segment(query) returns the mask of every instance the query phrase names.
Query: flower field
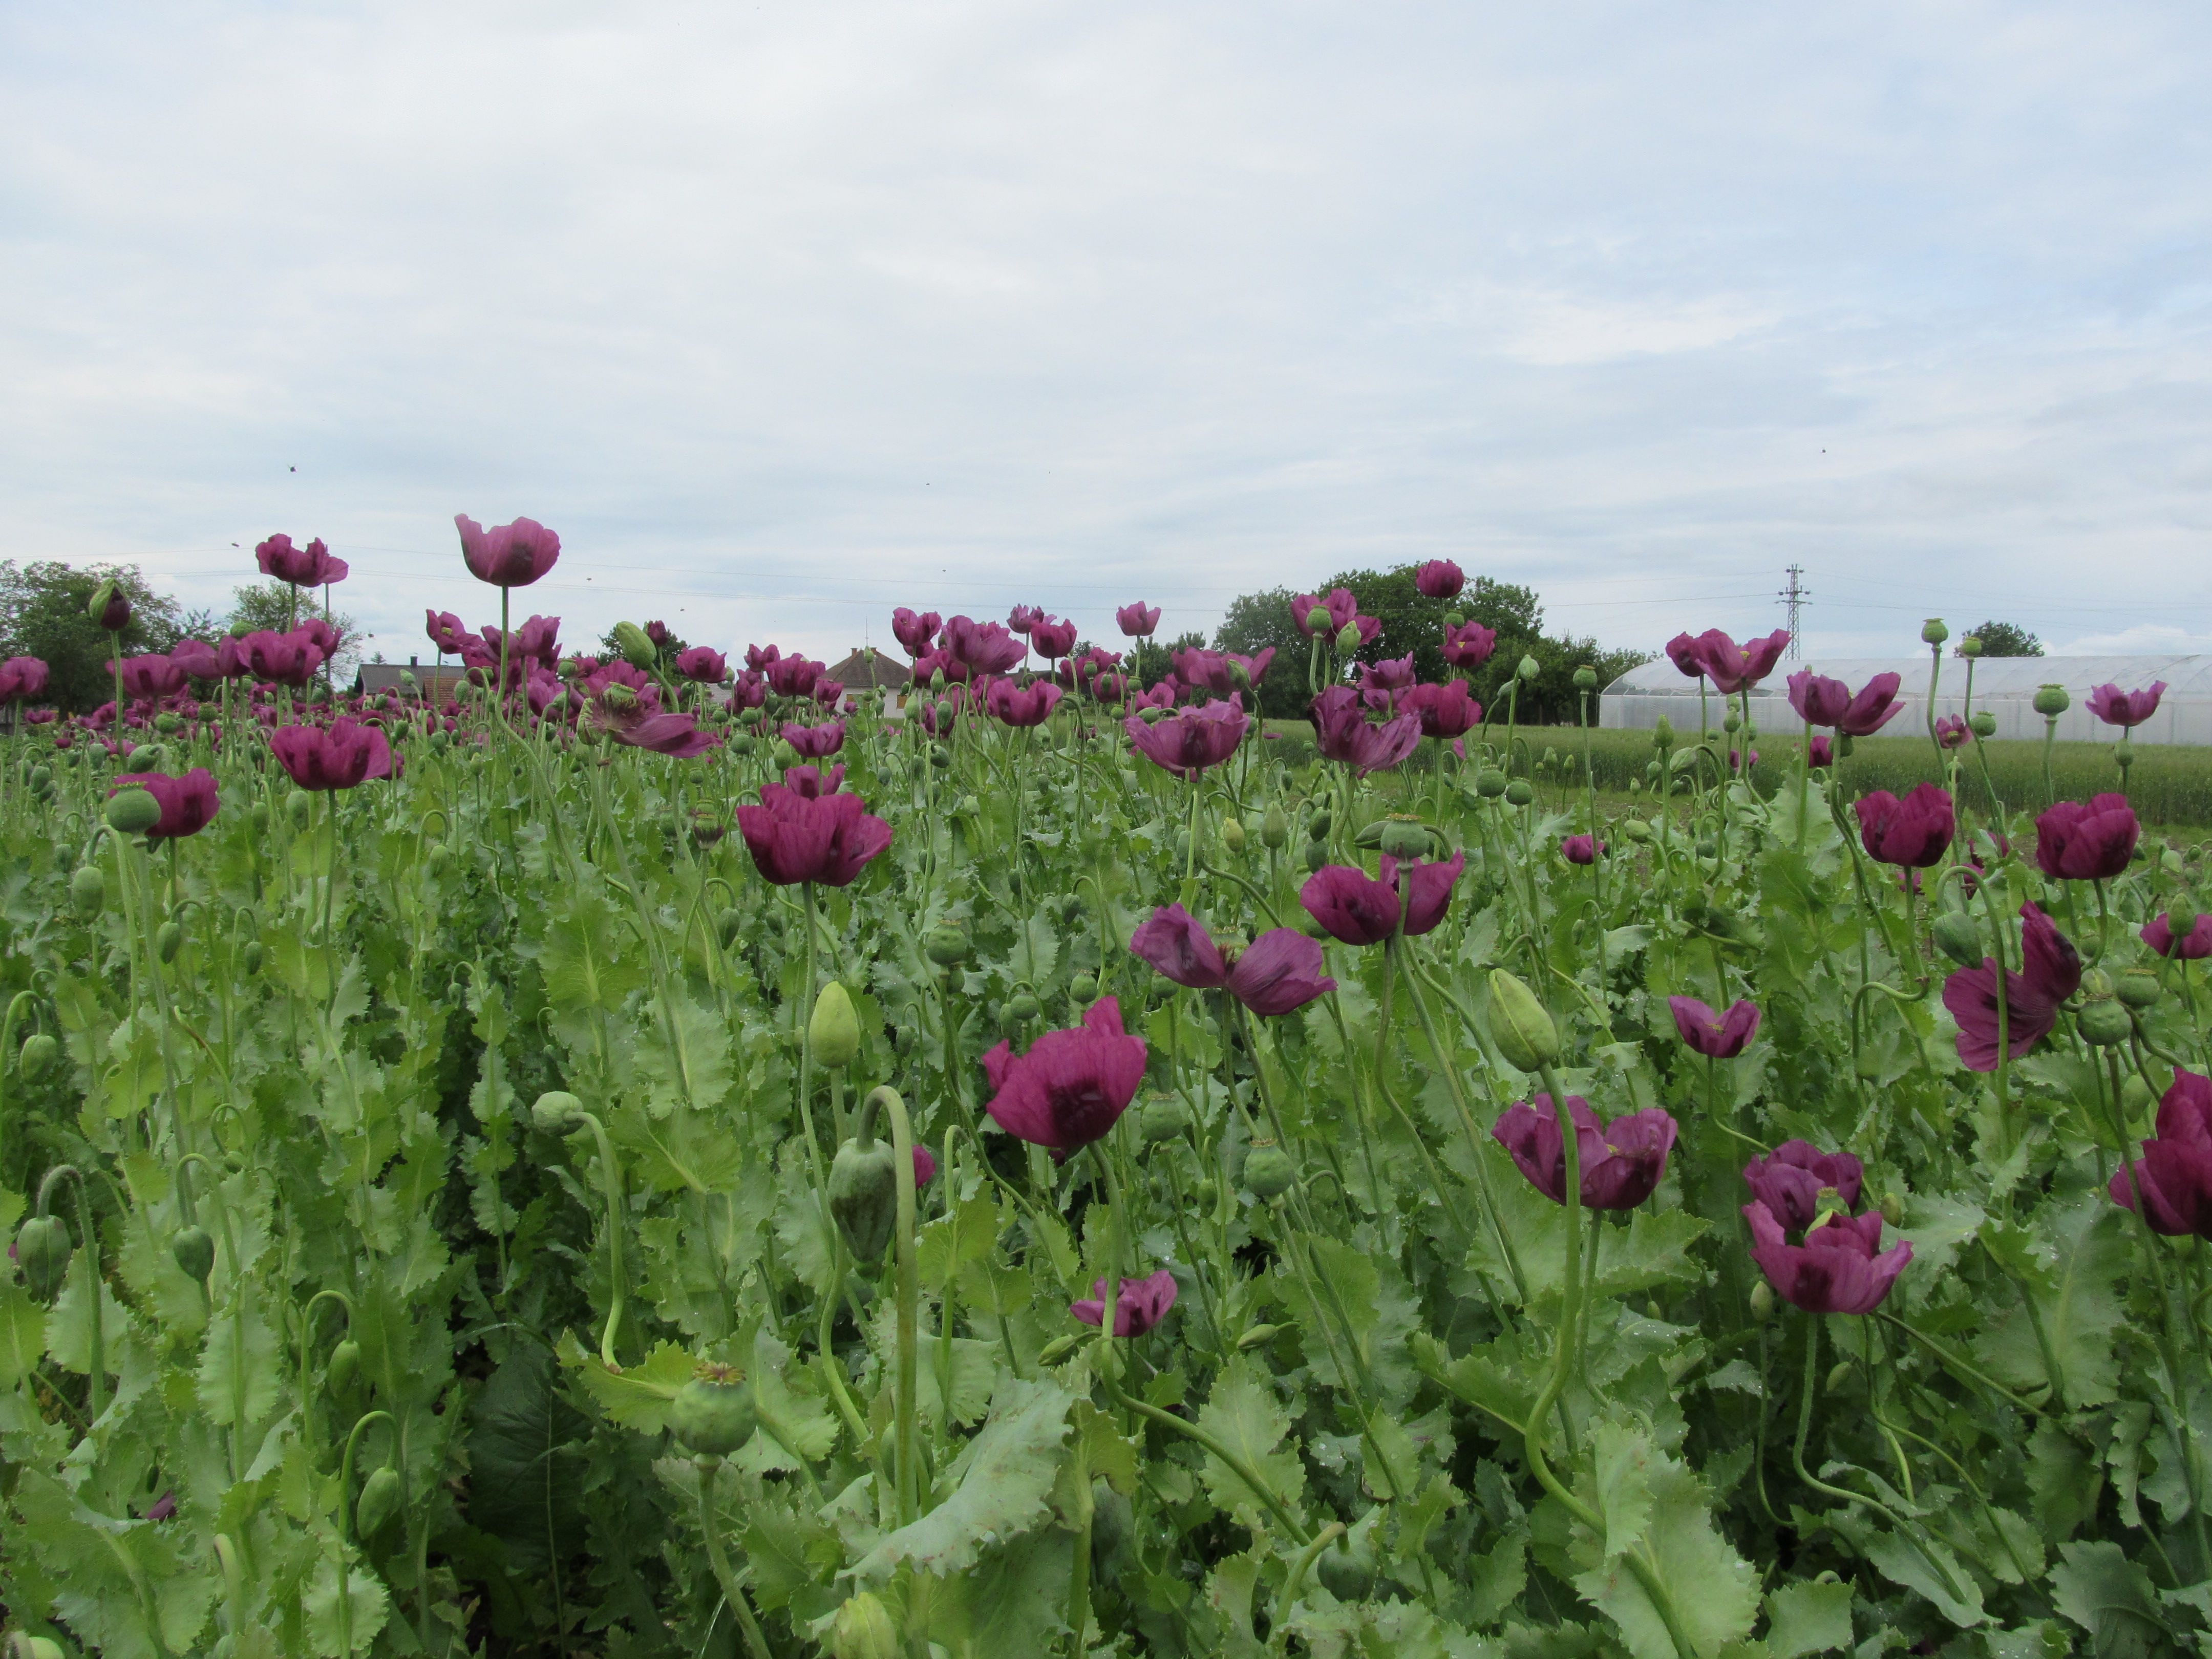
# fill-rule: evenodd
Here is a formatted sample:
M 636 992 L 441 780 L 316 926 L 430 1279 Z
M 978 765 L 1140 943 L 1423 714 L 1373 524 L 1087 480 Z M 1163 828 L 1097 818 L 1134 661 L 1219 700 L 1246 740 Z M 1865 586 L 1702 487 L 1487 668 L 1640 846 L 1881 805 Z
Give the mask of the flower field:
M 898 718 L 773 646 L 726 658 L 624 623 L 606 660 L 562 647 L 558 619 L 509 613 L 560 553 L 550 530 L 459 521 L 464 558 L 501 601 L 496 625 L 427 618 L 459 693 L 329 700 L 313 688 L 336 643 L 311 601 L 349 573 L 319 544 L 264 543 L 261 568 L 301 590 L 300 625 L 117 661 L 112 705 L 45 718 L 42 664 L 0 666 L 0 696 L 25 711 L 4 747 L 0 1225 L 15 1242 L 0 1297 L 0 1592 L 14 1656 L 33 1656 L 1304 1655 L 1411 1659 L 2190 1653 L 2212 1647 L 2211 1088 L 2197 856 L 2152 845 L 2125 796 L 2047 787 L 2033 744 L 1990 813 L 1974 753 L 1931 730 L 1911 787 L 1877 789 L 1844 750 L 1888 725 L 1898 686 L 1790 678 L 1801 729 L 1767 732 L 1755 781 L 1729 699 L 1785 666 L 1785 640 L 1681 635 L 1669 654 L 1711 690 L 1715 731 L 1649 736 L 1601 802 L 1592 734 L 1516 730 L 1513 711 L 1350 655 L 1370 635 L 1351 592 L 1298 599 L 1304 661 L 1163 652 L 1158 609 L 1123 607 L 1111 652 L 1054 616 L 891 617 L 919 687 Z M 1271 675 L 1312 687 L 1310 739 L 1263 735 L 1245 695 Z M 1445 659 L 1479 666 L 1496 641 L 1455 620 Z M 2158 694 L 2107 687 L 2116 735 Z

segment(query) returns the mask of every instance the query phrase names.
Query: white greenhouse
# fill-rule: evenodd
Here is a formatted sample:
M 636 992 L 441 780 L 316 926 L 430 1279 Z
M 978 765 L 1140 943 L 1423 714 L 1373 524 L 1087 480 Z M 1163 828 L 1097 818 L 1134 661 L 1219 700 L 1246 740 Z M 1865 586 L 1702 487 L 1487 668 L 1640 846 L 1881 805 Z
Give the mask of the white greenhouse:
M 2133 691 L 2162 680 L 2167 685 L 2155 714 L 2132 733 L 2138 744 L 2212 744 L 2212 655 L 1981 658 L 1973 664 L 1972 706 L 1996 716 L 1999 738 L 2043 738 L 2047 722 L 2031 705 L 2040 685 L 2057 683 L 2068 692 L 2071 706 L 2059 717 L 2057 735 L 2062 740 L 2112 741 L 2121 733 L 2089 714 L 2088 693 L 2106 683 Z M 1776 734 L 1802 730 L 1802 722 L 1787 702 L 1788 677 L 1807 667 L 1858 690 L 1877 674 L 1892 671 L 1901 677 L 1898 700 L 1905 710 L 1884 726 L 1882 735 L 1900 735 L 1926 729 L 1930 658 L 1926 653 L 1912 658 L 1785 660 L 1750 695 L 1753 723 L 1759 732 Z M 1663 713 L 1680 732 L 1697 732 L 1700 686 L 1704 686 L 1716 730 L 1723 716 L 1722 701 L 1705 682 L 1685 676 L 1663 655 L 1632 670 L 1601 690 L 1599 720 L 1601 728 L 1652 729 Z M 1936 714 L 1958 715 L 1964 707 L 1968 664 L 1946 647 L 1936 696 Z

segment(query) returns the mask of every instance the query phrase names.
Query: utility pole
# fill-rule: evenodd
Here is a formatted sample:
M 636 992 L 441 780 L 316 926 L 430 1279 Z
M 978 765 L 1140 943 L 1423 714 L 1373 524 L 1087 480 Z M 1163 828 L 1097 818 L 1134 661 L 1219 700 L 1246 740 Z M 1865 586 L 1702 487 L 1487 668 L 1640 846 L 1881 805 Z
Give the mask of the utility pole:
M 1789 585 L 1778 594 L 1786 606 L 1787 629 L 1790 637 L 1787 654 L 1791 660 L 1798 659 L 1800 653 L 1800 608 L 1802 602 L 1810 597 L 1810 591 L 1802 586 L 1802 567 L 1794 563 L 1786 568 Z

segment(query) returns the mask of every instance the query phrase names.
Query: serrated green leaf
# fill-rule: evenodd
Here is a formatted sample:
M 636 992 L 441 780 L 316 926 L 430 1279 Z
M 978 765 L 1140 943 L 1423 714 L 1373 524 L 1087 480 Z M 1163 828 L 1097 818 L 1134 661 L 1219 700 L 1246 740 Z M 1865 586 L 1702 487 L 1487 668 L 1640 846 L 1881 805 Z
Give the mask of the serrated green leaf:
M 1802 1582 L 1784 1586 L 1765 1599 L 1770 1625 L 1765 1638 L 1770 1659 L 1802 1659 L 1802 1656 L 1852 1646 L 1854 1637 L 1850 1611 L 1854 1592 L 1850 1583 Z
M 282 1372 L 277 1362 L 279 1339 L 260 1311 L 249 1283 L 244 1305 L 219 1310 L 208 1329 L 197 1376 L 198 1399 L 209 1420 L 221 1426 L 251 1425 L 260 1421 L 274 1407 L 279 1395 Z
M 1278 1449 L 1291 1427 L 1290 1415 L 1243 1357 L 1238 1356 L 1224 1367 L 1196 1423 L 1249 1467 L 1296 1515 L 1305 1482 L 1304 1466 L 1294 1449 Z M 1205 1455 L 1200 1474 L 1216 1505 L 1257 1532 L 1275 1524 L 1260 1500 L 1239 1474 L 1209 1450 Z
M 1747 1638 L 1759 1612 L 1758 1574 L 1714 1528 L 1704 1486 L 1685 1464 L 1655 1449 L 1644 1473 L 1650 1493 L 1649 1522 L 1638 1551 L 1670 1597 L 1675 1619 L 1701 1656 L 1717 1654 L 1725 1644 Z M 1572 1581 L 1577 1591 L 1615 1620 L 1633 1659 L 1677 1659 L 1674 1638 L 1626 1555 L 1601 1555 L 1601 1542 L 1577 1528 L 1573 1552 L 1576 1561 L 1587 1565 Z
M 344 1604 L 342 1620 L 342 1582 L 338 1565 L 326 1556 L 318 1562 L 313 1577 L 301 1596 L 307 1638 L 313 1652 L 322 1659 L 337 1659 L 349 1650 L 357 1655 L 369 1650 L 389 1615 L 389 1598 L 384 1583 L 363 1565 L 353 1564 L 344 1570 L 343 1582 Z
M 1591 1438 L 1596 1508 L 1605 1522 L 1604 1553 L 1609 1558 L 1633 1547 L 1642 1537 L 1650 1518 L 1654 1500 L 1650 1482 L 1650 1468 L 1655 1450 L 1649 1433 L 1610 1419 L 1599 1425 Z
M 2033 1261 L 2020 1261 L 2022 1286 L 2036 1304 L 2036 1320 L 2016 1303 L 1978 1339 L 1978 1351 L 1994 1375 L 2015 1387 L 2056 1386 L 2068 1407 L 2077 1409 L 2110 1402 L 2118 1397 L 2119 1374 L 2115 1333 L 2125 1318 L 2118 1283 L 2130 1268 L 2129 1215 L 2099 1195 L 2094 1200 L 2049 1209 L 2038 1219 L 2038 1247 Z M 2051 1377 L 2044 1351 L 2046 1341 L 2060 1375 Z
M 472 1526 L 502 1540 L 513 1567 L 525 1573 L 543 1573 L 555 1561 L 567 1559 L 583 1542 L 581 1442 L 591 1425 L 560 1394 L 555 1358 L 537 1343 L 516 1345 L 471 1404 L 470 1412 L 468 1513 Z
M 613 1423 L 645 1433 L 656 1434 L 665 1429 L 668 1408 L 677 1392 L 690 1380 L 697 1368 L 691 1354 L 666 1340 L 658 1344 L 645 1361 L 617 1372 L 609 1370 L 596 1356 L 583 1353 L 572 1333 L 564 1346 L 563 1363 L 579 1372 L 587 1394 Z
M 642 945 L 635 944 L 617 925 L 617 912 L 605 891 L 594 883 L 569 890 L 549 920 L 541 945 L 541 964 L 547 995 L 556 1007 L 618 1012 L 629 994 L 646 983 L 648 976 Z
M 46 1310 L 32 1297 L 27 1288 L 17 1282 L 0 1283 L 0 1391 L 13 1388 L 24 1378 L 33 1374 L 45 1353 Z
M 2069 1542 L 2060 1547 L 2061 1561 L 2050 1575 L 2053 1606 L 2059 1613 L 2088 1634 L 2096 1659 L 2145 1659 L 2166 1643 L 2168 1624 L 2146 1573 L 2116 1541 L 2099 1540 Z

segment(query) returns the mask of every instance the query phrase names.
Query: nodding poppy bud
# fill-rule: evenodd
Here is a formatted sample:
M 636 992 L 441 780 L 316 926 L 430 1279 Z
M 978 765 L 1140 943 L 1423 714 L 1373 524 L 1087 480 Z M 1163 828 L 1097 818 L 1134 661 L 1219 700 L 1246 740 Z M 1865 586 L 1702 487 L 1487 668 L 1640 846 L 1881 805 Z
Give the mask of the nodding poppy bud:
M 2065 712 L 2070 705 L 2070 697 L 2062 685 L 2046 683 L 2039 686 L 2032 701 L 2032 706 L 2037 713 L 2050 719 Z
M 1493 768 L 1486 768 L 1478 772 L 1474 784 L 1475 793 L 1482 799 L 1493 799 L 1504 795 L 1509 787 L 1509 780 L 1504 771 Z
M 733 946 L 743 930 L 744 918 L 741 912 L 733 908 L 721 912 L 716 924 L 718 937 L 722 946 L 726 950 Z
M 1531 804 L 1534 798 L 1534 787 L 1527 780 L 1514 779 L 1508 785 L 1504 795 L 1509 805 L 1515 807 L 1524 807 Z
M 173 1239 L 172 1255 L 176 1265 L 190 1278 L 204 1285 L 211 1274 L 215 1259 L 215 1243 L 207 1229 L 194 1224 L 181 1229 Z
M 1978 738 L 1987 738 L 1993 737 L 1996 733 L 1998 723 L 1995 715 L 1988 710 L 1978 710 L 1972 715 L 1968 723 L 1971 729 Z
M 265 834 L 270 827 L 271 815 L 267 801 L 255 801 L 250 810 L 249 819 L 252 830 L 258 834 Z
M 1237 1340 L 1236 1346 L 1241 1352 L 1263 1346 L 1271 1341 L 1282 1328 L 1276 1324 L 1259 1324 L 1248 1328 Z
M 35 1216 L 24 1223 L 18 1232 L 15 1245 L 15 1260 L 34 1298 L 49 1301 L 61 1290 L 72 1253 L 72 1244 L 64 1224 L 57 1216 Z
M 757 1425 L 757 1412 L 750 1386 L 734 1367 L 703 1362 L 676 1395 L 669 1411 L 668 1425 L 677 1440 L 696 1456 L 724 1456 L 738 1449 L 751 1437 Z
M 351 1390 L 359 1376 L 361 1355 L 360 1345 L 349 1337 L 334 1346 L 325 1370 L 325 1381 L 331 1389 L 343 1393 Z
M 842 1603 L 833 1621 L 829 1645 L 833 1659 L 900 1659 L 902 1646 L 896 1627 L 883 1601 L 872 1591 L 862 1590 Z
M 1351 1602 L 1365 1601 L 1372 1593 L 1378 1574 L 1370 1543 L 1365 1535 L 1347 1533 L 1340 1535 L 1331 1545 L 1322 1547 L 1316 1562 L 1316 1571 L 1323 1585 L 1337 1600 Z
M 1753 1287 L 1749 1298 L 1751 1311 L 1756 1322 L 1763 1325 L 1771 1320 L 1775 1310 L 1776 1297 L 1771 1286 L 1762 1278 Z
M 21 1075 L 27 1079 L 35 1079 L 44 1074 L 58 1057 L 59 1046 L 56 1037 L 46 1033 L 33 1033 L 24 1040 L 19 1055 L 19 1069 Z
M 1095 976 L 1085 973 L 1077 975 L 1071 980 L 1069 992 L 1071 1000 L 1079 1006 L 1086 1006 L 1097 999 L 1098 988 Z
M 2131 1033 L 2132 1024 L 2127 1008 L 2113 997 L 2096 998 L 2084 1006 L 2076 1018 L 2081 1038 L 2094 1046 L 2113 1046 L 2126 1041 Z
M 427 855 L 426 866 L 428 873 L 434 877 L 443 875 L 452 864 L 452 851 L 442 842 L 433 846 Z
M 1726 714 L 1723 722 L 1723 730 L 1732 736 L 1741 729 L 1742 723 L 1740 715 L 1732 711 Z
M 1333 824 L 1333 817 L 1328 811 L 1317 811 L 1310 816 L 1307 826 L 1310 839 L 1318 841 L 1325 839 L 1329 833 Z
M 108 800 L 106 810 L 106 819 L 110 826 L 119 833 L 128 835 L 141 834 L 160 823 L 161 806 L 155 797 L 147 790 L 135 787 L 120 791 Z
M 1147 1143 L 1156 1143 L 1173 1139 L 1185 1131 L 1194 1120 L 1188 1104 L 1179 1097 L 1155 1095 L 1147 1099 L 1139 1112 L 1139 1127 L 1143 1138 Z
M 1577 669 L 1572 678 L 1574 685 L 1578 690 L 1586 692 L 1596 689 L 1598 682 L 1595 669 L 1586 665 Z
M 127 757 L 127 763 L 118 761 L 118 764 L 126 764 L 129 769 L 139 772 L 159 772 L 164 768 L 165 757 L 161 746 L 158 744 L 146 744 L 135 747 Z
M 1936 945 L 1954 961 L 1966 968 L 1979 968 L 1984 957 L 1983 944 L 1977 925 L 1970 915 L 1960 912 L 1946 912 L 1935 919 L 1930 930 Z
M 1488 979 L 1491 1000 L 1488 1024 L 1492 1039 L 1508 1063 L 1522 1072 L 1533 1072 L 1559 1058 L 1560 1042 L 1552 1017 L 1525 983 L 1504 969 L 1493 969 Z
M 1288 1190 L 1296 1182 L 1296 1169 L 1287 1153 L 1280 1146 L 1268 1143 L 1254 1146 L 1246 1158 L 1243 1172 L 1243 1184 L 1263 1201 L 1270 1200 Z
M 311 823 L 313 807 L 313 795 L 310 791 L 295 789 L 287 796 L 285 804 L 288 817 L 295 830 L 305 830 Z
M 651 668 L 658 661 L 659 651 L 644 630 L 634 623 L 626 621 L 617 623 L 613 632 L 617 650 L 629 665 L 641 670 Z
M 2118 1001 L 2132 1009 L 2145 1009 L 2155 1004 L 2162 993 L 2155 975 L 2147 969 L 2133 969 L 2122 974 L 2118 982 L 2116 994 Z
M 890 1140 L 872 1139 L 865 1146 L 854 1139 L 845 1140 L 833 1161 L 828 1184 L 830 1210 L 855 1260 L 866 1266 L 878 1261 L 890 1242 L 896 1224 L 897 1193 L 896 1152 Z
M 924 940 L 924 951 L 932 962 L 940 966 L 953 966 L 965 960 L 971 950 L 970 941 L 963 929 L 946 922 L 932 928 Z
M 1626 840 L 1637 842 L 1649 842 L 1653 837 L 1653 831 L 1649 823 L 1640 817 L 1630 817 L 1620 820 L 1618 826 L 1619 833 Z
M 1322 841 L 1309 842 L 1305 850 L 1305 863 L 1310 872 L 1316 873 L 1329 862 L 1329 850 L 1326 842 Z
M 1334 641 L 1334 647 L 1340 653 L 1348 653 L 1357 649 L 1361 642 L 1361 631 L 1356 622 L 1346 623 L 1337 633 Z
M 397 1470 L 386 1464 L 372 1472 L 363 1483 L 356 1508 L 356 1538 L 365 1541 L 374 1539 L 399 1511 L 402 1496 L 400 1478 Z
M 103 872 L 97 866 L 87 865 L 78 868 L 70 878 L 71 901 L 80 915 L 88 918 L 100 914 L 105 908 L 106 884 Z
M 106 608 L 115 593 L 115 583 L 111 580 L 103 582 L 94 590 L 86 606 L 86 615 L 88 619 L 104 626 L 103 617 Z
M 1038 1358 L 1040 1364 L 1048 1366 L 1054 1365 L 1065 1358 L 1089 1338 L 1090 1332 L 1078 1332 L 1066 1334 L 1054 1339 L 1040 1350 Z
M 1949 631 L 1947 625 L 1939 618 L 1930 617 L 1924 622 L 1921 635 L 1923 641 L 1933 645 L 1940 645 L 1949 637 Z
M 1825 1382 L 1825 1391 L 1828 1393 L 1839 1393 L 1846 1389 L 1856 1376 L 1856 1367 L 1854 1362 L 1846 1360 L 1839 1362 L 1831 1369 Z
M 555 1091 L 540 1093 L 532 1106 L 532 1121 L 542 1133 L 564 1134 L 579 1126 L 585 1111 L 582 1102 L 574 1095 L 566 1091 Z
M 155 942 L 158 958 L 165 964 L 173 963 L 180 950 L 184 937 L 183 929 L 177 921 L 165 921 L 157 931 Z
M 248 975 L 256 975 L 260 971 L 265 954 L 264 947 L 259 940 L 252 940 L 246 945 L 242 957 L 242 964 Z
M 858 1058 L 860 1034 L 856 1012 L 849 994 L 839 981 L 833 981 L 818 994 L 807 1030 L 814 1060 L 835 1070 L 844 1070 Z
M 1289 821 L 1279 803 L 1271 804 L 1263 817 L 1260 836 L 1262 844 L 1271 849 L 1279 850 L 1286 845 L 1289 836 Z
M 1877 1206 L 1887 1224 L 1893 1228 L 1902 1227 L 1905 1219 L 1904 1206 L 1900 1197 L 1893 1192 L 1883 1196 Z
M 1241 819 L 1231 816 L 1224 819 L 1218 836 L 1225 851 L 1234 854 L 1241 854 L 1246 848 L 1247 835 Z

